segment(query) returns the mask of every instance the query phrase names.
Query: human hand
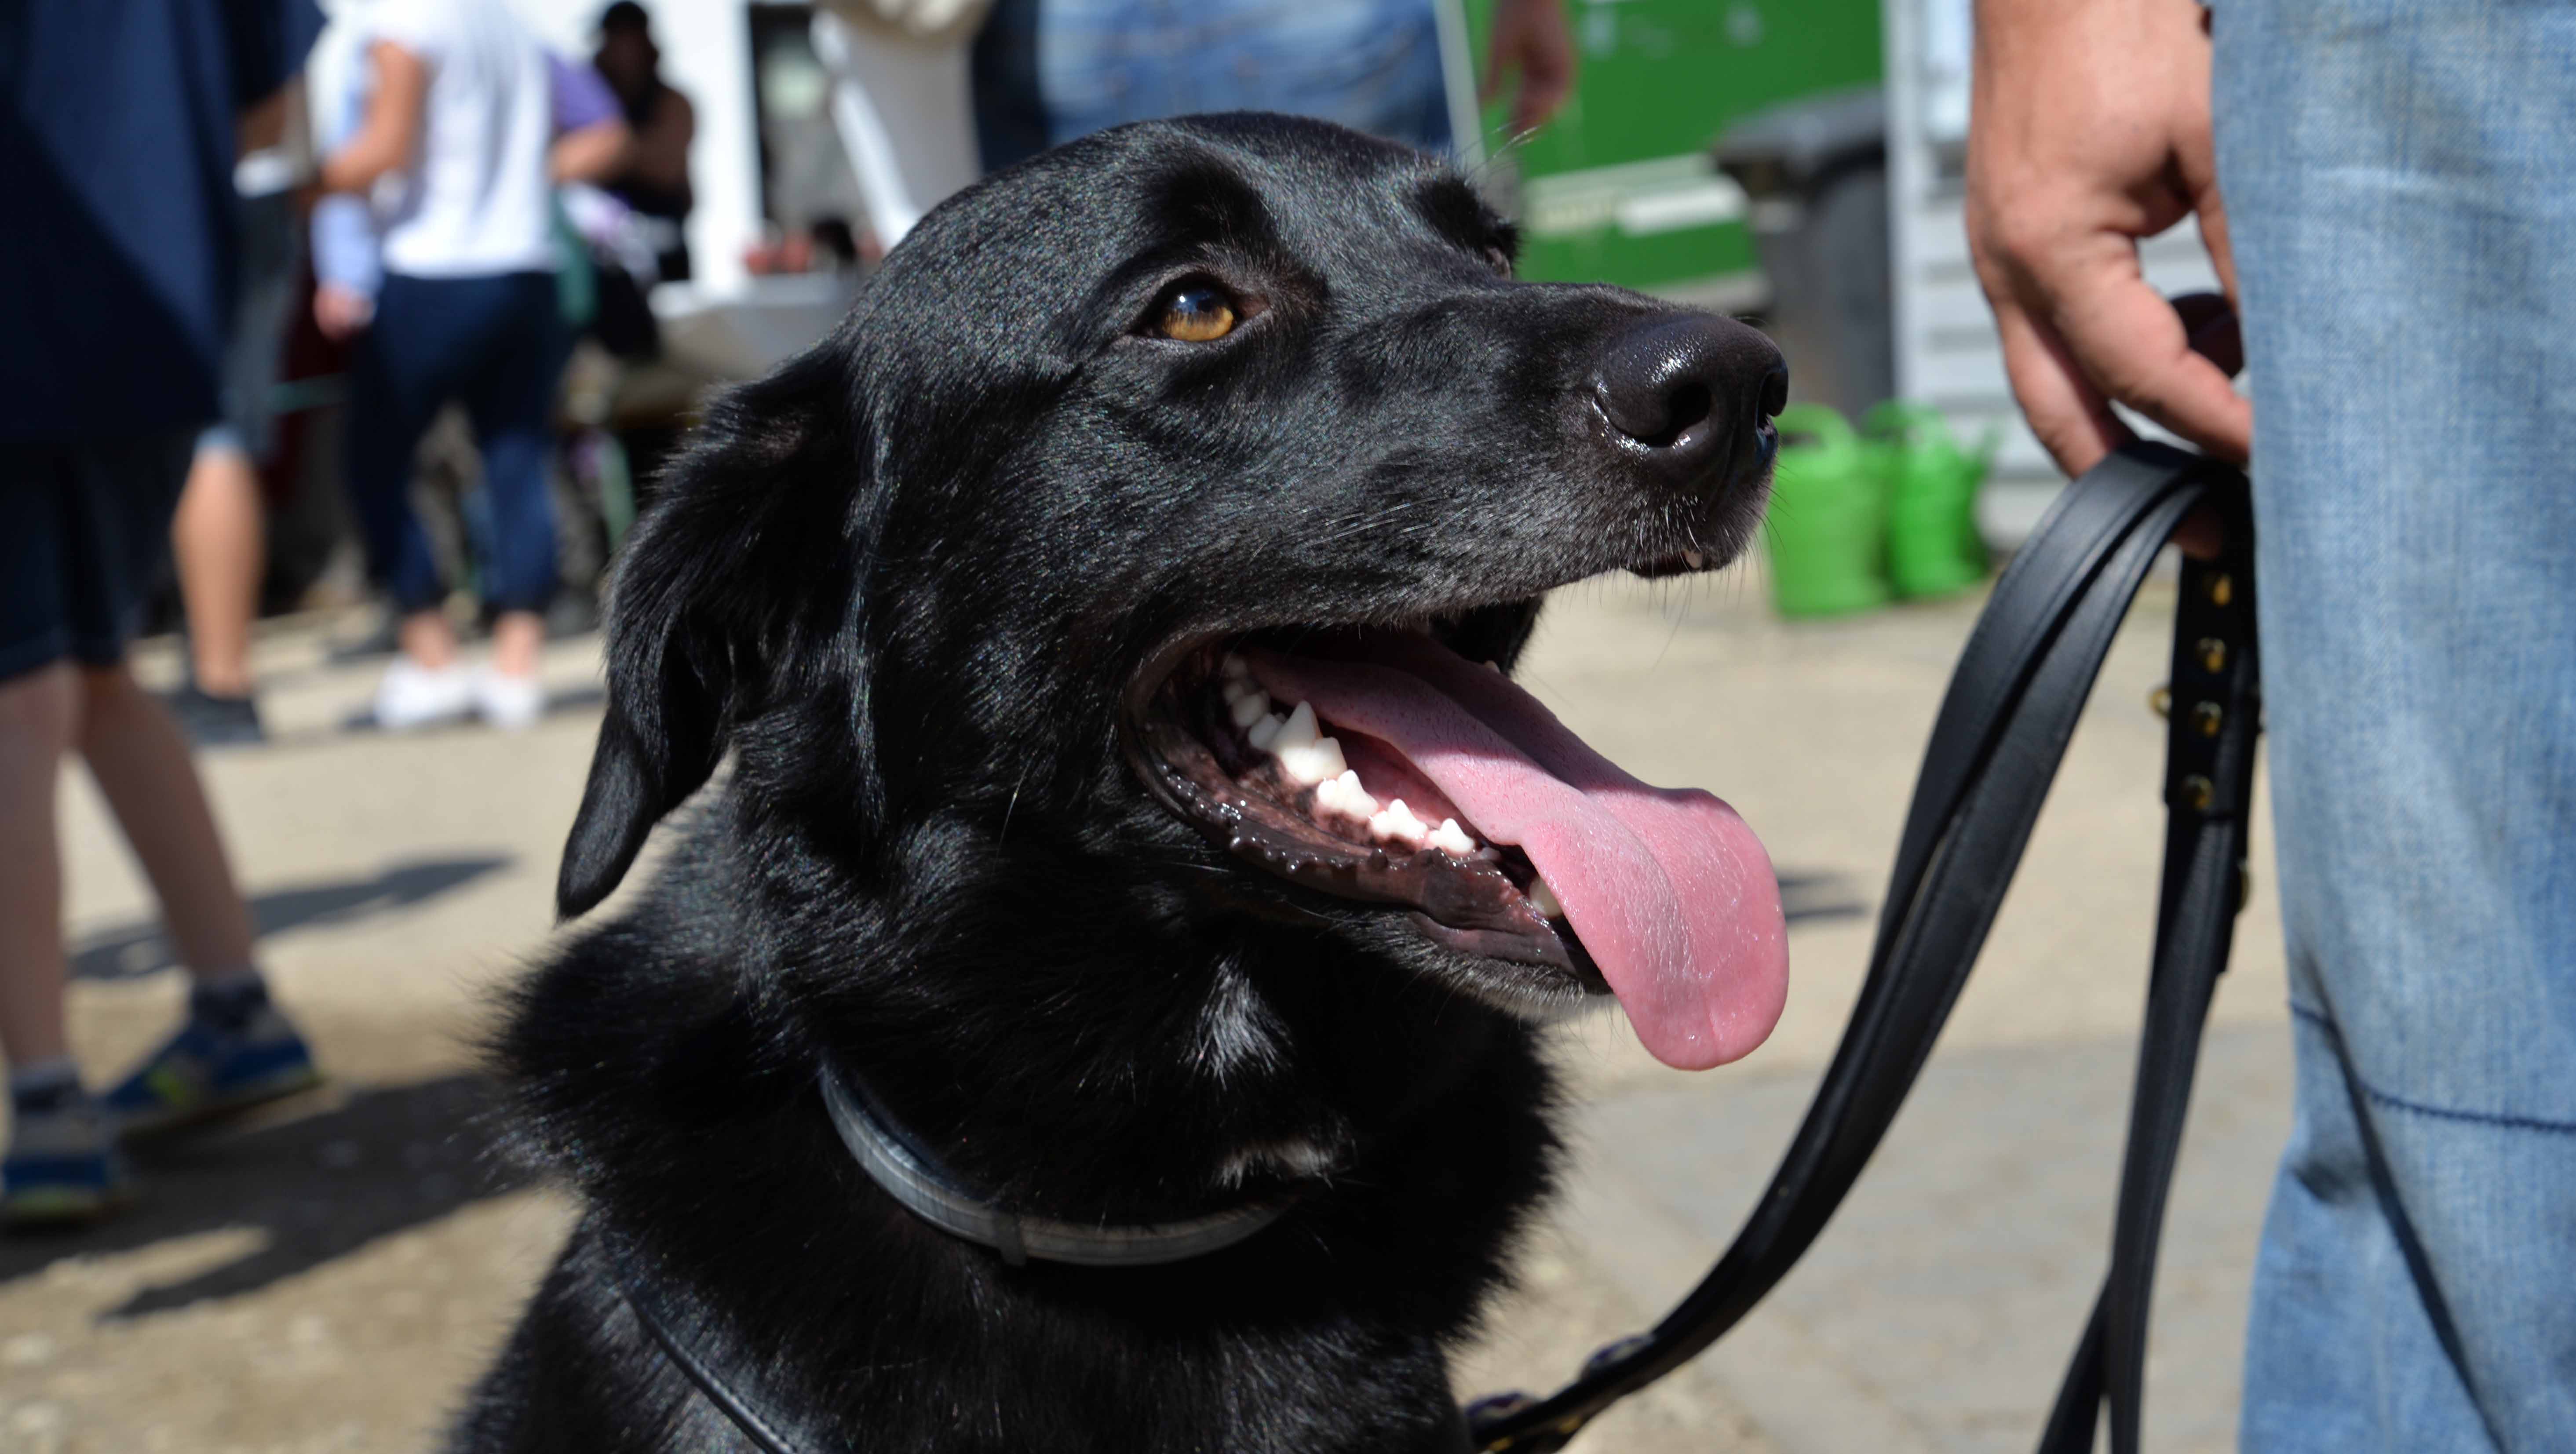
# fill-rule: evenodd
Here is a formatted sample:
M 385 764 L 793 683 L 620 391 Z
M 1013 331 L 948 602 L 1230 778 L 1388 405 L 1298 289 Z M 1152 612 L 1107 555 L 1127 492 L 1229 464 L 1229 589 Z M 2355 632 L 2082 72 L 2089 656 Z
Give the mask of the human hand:
M 314 314 L 317 325 L 325 336 L 335 341 L 344 341 L 369 325 L 373 317 L 374 301 L 369 295 L 341 284 L 325 282 L 317 285 L 314 297 Z
M 2197 0 L 1979 0 L 1967 177 L 1967 232 L 1979 279 L 1995 311 L 2013 391 L 2039 440 L 2068 473 L 2079 473 L 2134 436 L 2109 407 L 2116 400 L 2220 457 L 2243 462 L 2250 448 L 2251 408 L 2227 382 L 2238 363 L 2234 276 L 2211 145 L 2209 42 Z M 2195 213 L 2227 297 L 2167 302 L 2143 280 L 2135 244 Z
M 1563 0 L 1498 0 L 1479 99 L 1489 103 L 1502 93 L 1507 70 L 1517 81 L 1510 110 L 1509 135 L 1517 137 L 1544 124 L 1560 109 L 1573 87 L 1576 71 L 1575 49 Z

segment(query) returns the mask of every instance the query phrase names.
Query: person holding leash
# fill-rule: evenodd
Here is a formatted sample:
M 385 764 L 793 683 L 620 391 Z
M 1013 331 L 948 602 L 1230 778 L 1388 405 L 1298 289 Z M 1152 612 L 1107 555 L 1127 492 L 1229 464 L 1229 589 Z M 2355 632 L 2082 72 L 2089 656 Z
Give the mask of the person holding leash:
M 1968 182 L 1970 240 L 2022 409 L 2061 467 L 2080 473 L 2130 437 L 2116 404 L 2253 469 L 2259 613 L 2297 1071 L 2296 1122 L 2274 1191 L 2256 1270 L 2240 1437 L 2246 1452 L 2576 1449 L 2576 479 L 2576 5 L 2298 0 L 1979 0 Z M 2134 243 L 2195 215 L 2232 306 L 2175 310 L 2142 282 Z M 2241 350 L 2252 399 L 2229 386 Z

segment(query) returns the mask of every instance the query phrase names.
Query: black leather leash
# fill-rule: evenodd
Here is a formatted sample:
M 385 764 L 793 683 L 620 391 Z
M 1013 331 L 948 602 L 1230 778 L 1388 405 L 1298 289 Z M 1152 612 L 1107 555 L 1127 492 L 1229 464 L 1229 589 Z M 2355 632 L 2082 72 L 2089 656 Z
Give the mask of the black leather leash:
M 2224 523 L 2225 551 L 2217 561 L 2184 560 L 2175 622 L 2166 774 L 2167 838 L 2146 1020 L 2113 1235 L 2112 1264 L 2038 1447 L 2039 1454 L 2089 1452 L 2107 1399 L 2114 1454 L 2137 1454 L 2149 1299 L 2163 1212 L 2180 1143 L 2203 1023 L 2245 891 L 2246 814 L 2260 711 L 2251 573 L 2252 531 L 2246 483 L 2234 470 L 2160 445 L 2131 445 L 2073 482 L 1998 581 L 1946 693 L 1908 815 L 1867 978 L 1852 1019 L 1795 1140 L 1736 1240 L 1697 1288 L 1650 1332 L 1603 1347 L 1571 1385 L 1541 1400 L 1514 1393 L 1477 1401 L 1466 1410 L 1479 1449 L 1520 1454 L 1558 1450 L 1593 1417 L 1701 1352 L 1751 1310 L 1817 1237 L 1886 1132 L 1924 1063 L 1982 945 L 2110 643 L 2159 549 L 2193 508 L 2212 507 Z
M 2071 485 L 1998 581 L 1944 698 L 1904 830 L 1867 980 L 1842 1042 L 1791 1148 L 1738 1238 L 1698 1287 L 1650 1332 L 1602 1348 L 1573 1383 L 1543 1400 L 1513 1393 L 1477 1401 L 1465 1411 L 1479 1450 L 1524 1454 L 1561 1449 L 1592 1417 L 1702 1352 L 1760 1301 L 1820 1233 L 1897 1114 L 1975 961 L 2110 643 L 2160 548 L 2192 509 L 2207 505 L 2224 523 L 2225 551 L 2217 561 L 2184 560 L 2176 615 L 2165 786 L 2168 827 L 2149 999 L 2108 1272 L 2037 1453 L 2091 1451 L 2100 1408 L 2108 1400 L 2114 1454 L 2138 1454 L 2143 1365 L 2154 1262 L 2205 1017 L 2245 893 L 2245 823 L 2259 716 L 2247 485 L 2232 469 L 2158 445 L 2125 448 Z M 605 1235 L 601 1250 L 645 1332 L 702 1393 L 766 1454 L 831 1448 L 800 1416 L 761 1396 L 758 1368 L 711 1366 L 688 1311 Z
M 672 1294 L 669 1281 L 644 1274 L 638 1256 L 593 1220 L 575 1231 L 594 1240 L 613 1281 L 646 1335 L 712 1405 L 764 1454 L 805 1454 L 835 1447 L 817 1430 L 807 1427 L 800 1411 L 773 1398 L 764 1397 L 760 1370 L 746 1361 L 728 1357 L 731 1341 L 689 1336 L 704 1320 Z

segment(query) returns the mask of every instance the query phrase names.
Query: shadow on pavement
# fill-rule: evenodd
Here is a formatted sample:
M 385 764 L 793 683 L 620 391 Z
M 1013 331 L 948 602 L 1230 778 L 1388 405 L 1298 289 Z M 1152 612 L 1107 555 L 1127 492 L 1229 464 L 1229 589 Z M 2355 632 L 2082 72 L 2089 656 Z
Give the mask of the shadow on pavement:
M 144 1193 L 139 1205 L 115 1221 L 77 1232 L 0 1238 L 0 1285 L 37 1274 L 64 1257 L 124 1254 L 176 1239 L 244 1227 L 263 1234 L 259 1246 L 235 1260 L 138 1292 L 104 1317 L 132 1318 L 251 1292 L 345 1256 L 367 1244 L 531 1184 L 533 1177 L 494 1154 L 494 1087 L 480 1075 L 454 1075 L 412 1084 L 358 1087 L 315 1113 L 142 1143 L 131 1150 Z M 508 858 L 486 857 L 411 864 L 373 878 L 263 895 L 253 906 L 262 933 L 417 903 L 504 866 Z M 91 979 L 135 977 L 170 965 L 156 926 L 138 926 L 95 937 L 78 953 L 75 973 Z M 1836 873 L 1791 872 L 1778 875 L 1791 921 L 1852 917 L 1868 912 Z
M 60 1258 L 129 1252 L 175 1238 L 247 1226 L 265 1234 L 264 1244 L 241 1258 L 168 1284 L 146 1287 L 104 1316 L 111 1319 L 136 1317 L 259 1289 L 331 1261 L 374 1241 L 530 1184 L 532 1177 L 491 1153 L 493 1090 L 480 1076 L 457 1075 L 415 1084 L 358 1089 L 334 1109 L 277 1124 L 142 1144 L 132 1151 L 143 1193 L 138 1205 L 114 1221 L 76 1232 L 13 1235 L 0 1242 L 0 1284 L 36 1274 Z
M 263 936 L 309 925 L 338 922 L 408 907 L 438 896 L 513 863 L 506 854 L 412 862 L 391 868 L 374 876 L 273 891 L 250 898 L 256 934 Z M 70 973 L 75 979 L 114 980 L 146 977 L 176 966 L 174 955 L 157 918 L 113 926 L 86 938 L 71 955 Z

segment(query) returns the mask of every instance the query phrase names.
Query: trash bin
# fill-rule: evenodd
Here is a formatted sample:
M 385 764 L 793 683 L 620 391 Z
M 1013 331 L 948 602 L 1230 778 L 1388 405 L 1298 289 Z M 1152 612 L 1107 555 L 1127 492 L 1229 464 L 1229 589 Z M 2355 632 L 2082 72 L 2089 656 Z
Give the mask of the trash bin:
M 1890 245 L 1886 178 L 1885 103 L 1881 87 L 1871 85 L 1834 91 L 1767 109 L 1728 128 L 1714 148 L 1715 163 L 1742 187 L 1750 200 L 1749 220 L 1771 297 L 1767 327 L 1789 360 L 1792 399 L 1827 404 L 1855 419 L 1894 393 Z

